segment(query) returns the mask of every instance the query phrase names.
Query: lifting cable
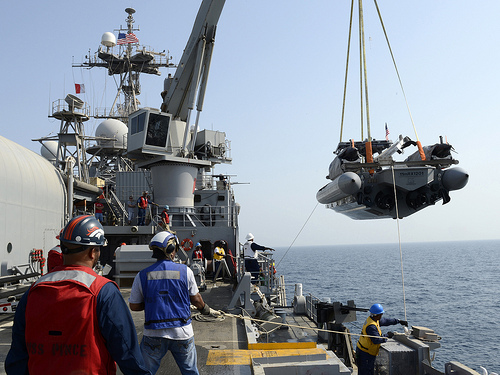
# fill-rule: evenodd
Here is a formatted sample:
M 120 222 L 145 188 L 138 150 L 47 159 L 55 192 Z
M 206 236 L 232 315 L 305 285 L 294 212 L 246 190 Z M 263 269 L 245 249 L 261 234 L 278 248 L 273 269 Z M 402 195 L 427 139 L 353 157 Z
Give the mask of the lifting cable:
M 391 56 L 400 85 L 402 92 L 407 108 L 410 118 L 414 131 L 417 142 L 416 142 L 418 147 L 421 158 L 421 160 L 426 160 L 425 156 L 416 129 L 405 92 L 403 86 L 394 56 L 392 50 L 381 14 L 378 5 L 377 0 L 374 1 L 377 11 L 379 18 L 384 34 Z
M 352 26 L 353 10 L 354 4 L 354 0 L 352 0 L 351 3 L 350 21 L 349 26 L 348 45 L 347 49 L 347 53 L 345 73 L 344 87 L 343 96 L 342 108 L 341 121 L 340 138 L 340 142 L 342 142 L 343 130 L 344 117 L 345 113 L 346 92 L 347 88 L 348 70 L 349 64 L 350 48 L 351 42 Z
M 403 261 L 401 241 L 400 223 L 399 214 L 397 195 L 395 180 L 394 166 L 392 165 L 391 167 L 393 183 L 394 193 L 395 206 L 398 238 L 399 249 L 400 255 L 400 262 L 402 282 L 403 299 L 404 311 L 404 317 L 407 322 L 407 313 L 406 304 L 405 287 L 404 276 Z
M 315 210 L 319 204 L 319 202 L 318 201 L 309 216 L 306 220 L 302 227 L 299 231 L 294 239 L 285 253 L 275 267 L 277 268 L 281 262 L 285 257 L 302 231 L 310 219 Z
M 363 13 L 362 0 L 359 0 L 359 22 L 360 44 L 360 71 L 363 70 L 360 74 L 360 83 L 362 87 L 362 80 L 364 83 L 364 91 L 366 119 L 367 132 L 368 142 L 371 142 L 371 135 L 370 124 L 369 111 L 368 88 L 367 70 L 366 55 L 364 25 Z M 363 121 L 361 121 L 361 138 L 363 141 Z M 363 112 L 363 103 L 361 100 L 361 112 Z M 363 90 L 361 87 L 361 96 L 363 99 Z M 367 153 L 367 160 L 368 158 L 368 151 Z M 370 159 L 366 161 L 371 162 Z

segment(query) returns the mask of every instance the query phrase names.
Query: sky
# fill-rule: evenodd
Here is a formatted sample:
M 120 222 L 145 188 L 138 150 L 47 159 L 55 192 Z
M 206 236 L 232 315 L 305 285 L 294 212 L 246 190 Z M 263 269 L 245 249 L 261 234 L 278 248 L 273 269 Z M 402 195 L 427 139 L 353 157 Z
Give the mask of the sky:
M 201 127 L 225 132 L 231 143 L 232 165 L 219 167 L 216 172 L 230 174 L 237 201 L 240 205 L 240 242 L 248 232 L 254 233 L 256 243 L 272 247 L 318 245 L 413 242 L 499 239 L 497 219 L 500 203 L 495 194 L 500 184 L 500 174 L 493 169 L 495 150 L 487 141 L 499 138 L 498 116 L 499 98 L 498 48 L 500 3 L 490 0 L 475 2 L 458 0 L 378 1 L 420 141 L 425 145 L 437 143 L 440 135 L 445 136 L 458 152 L 455 156 L 470 175 L 469 183 L 463 190 L 451 192 L 451 202 L 446 205 L 438 203 L 398 222 L 392 219 L 356 221 L 327 209 L 316 201 L 316 192 L 328 182 L 325 178 L 339 139 L 350 5 L 347 0 L 228 1 L 219 20 Z M 3 50 L 0 59 L 2 78 L 0 107 L 2 114 L 1 135 L 37 152 L 41 149 L 32 139 L 57 133 L 59 122 L 48 118 L 51 102 L 74 92 L 74 83 L 85 83 L 86 92 L 81 98 L 94 106 L 111 106 L 116 88 L 114 81 L 103 71 L 72 68 L 72 64 L 84 61 L 85 55 L 96 51 L 103 33 L 126 25 L 125 7 L 135 7 L 136 34 L 142 44 L 151 46 L 157 51 L 167 50 L 175 63 L 179 62 L 201 1 L 87 1 L 77 6 L 56 0 L 48 8 L 44 2 L 30 2 L 29 11 L 25 2 L 12 2 L 5 6 L 2 24 Z M 416 138 L 373 3 L 365 1 L 364 14 L 371 129 L 372 138 L 384 139 L 386 122 L 393 140 L 400 134 Z M 357 44 L 353 44 L 344 123 L 344 140 L 360 137 Z M 164 77 L 174 69 L 162 71 L 162 77 L 141 75 L 142 93 L 139 99 L 144 106 L 159 108 Z M 92 135 L 98 123 L 88 122 L 87 134 Z

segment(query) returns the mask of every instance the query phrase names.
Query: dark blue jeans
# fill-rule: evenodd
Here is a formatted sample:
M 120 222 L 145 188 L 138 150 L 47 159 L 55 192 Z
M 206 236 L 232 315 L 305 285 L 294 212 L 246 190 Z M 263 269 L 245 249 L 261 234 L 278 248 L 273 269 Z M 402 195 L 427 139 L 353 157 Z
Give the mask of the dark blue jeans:
M 138 211 L 138 226 L 144 226 L 145 224 L 146 209 L 142 208 L 139 208 Z
M 252 277 L 252 283 L 255 284 L 258 282 L 260 271 L 260 267 L 258 263 L 257 259 L 245 259 L 245 266 L 246 272 L 250 272 Z
M 358 368 L 358 375 L 374 375 L 374 366 L 376 357 L 367 353 L 362 350 L 358 348 L 356 348 L 356 350 L 357 360 L 356 360 Z

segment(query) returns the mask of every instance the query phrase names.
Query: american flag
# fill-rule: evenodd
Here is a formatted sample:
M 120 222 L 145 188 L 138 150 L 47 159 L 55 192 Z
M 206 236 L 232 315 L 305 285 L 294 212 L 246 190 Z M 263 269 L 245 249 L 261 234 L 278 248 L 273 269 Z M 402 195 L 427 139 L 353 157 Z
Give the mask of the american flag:
M 388 137 L 390 133 L 388 127 L 386 123 L 385 126 L 385 137 L 388 142 Z
M 134 33 L 125 34 L 123 33 L 119 33 L 118 35 L 117 44 L 119 45 L 133 43 L 139 43 L 139 41 L 137 37 L 136 37 Z

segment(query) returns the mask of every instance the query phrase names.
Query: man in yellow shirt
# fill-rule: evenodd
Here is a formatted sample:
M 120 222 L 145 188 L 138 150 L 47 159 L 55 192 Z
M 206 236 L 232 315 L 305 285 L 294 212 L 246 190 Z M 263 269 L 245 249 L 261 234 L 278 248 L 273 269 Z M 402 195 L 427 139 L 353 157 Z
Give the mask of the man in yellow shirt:
M 215 281 L 215 276 L 219 267 L 221 266 L 221 262 L 224 258 L 225 256 L 225 252 L 223 247 L 216 247 L 214 250 L 213 258 L 214 262 L 214 279 Z

